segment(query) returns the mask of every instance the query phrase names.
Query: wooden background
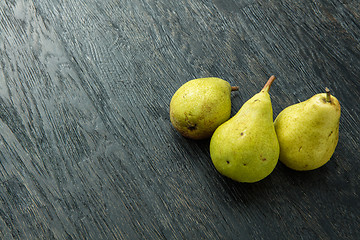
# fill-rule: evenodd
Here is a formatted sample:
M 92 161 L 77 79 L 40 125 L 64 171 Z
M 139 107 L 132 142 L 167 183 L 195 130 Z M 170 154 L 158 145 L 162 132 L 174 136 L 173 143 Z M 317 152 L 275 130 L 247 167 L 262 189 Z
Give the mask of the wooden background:
M 360 234 L 359 102 L 360 86 L 360 4 L 358 0 L 211 0 L 47 0 L 0 0 L 0 239 L 357 239 Z M 241 91 L 232 93 L 232 114 L 236 113 L 243 103 L 260 90 L 272 73 L 278 77 L 270 91 L 275 117 L 285 107 L 307 99 L 328 87 L 342 104 L 339 144 L 330 162 L 320 169 L 309 172 L 297 172 L 290 170 L 280 163 L 269 177 L 255 184 L 236 183 L 219 175 L 213 166 L 209 154 L 209 140 L 193 141 L 181 137 L 170 124 L 168 108 L 171 97 L 179 87 L 187 81 L 197 77 L 217 76 L 239 86 Z

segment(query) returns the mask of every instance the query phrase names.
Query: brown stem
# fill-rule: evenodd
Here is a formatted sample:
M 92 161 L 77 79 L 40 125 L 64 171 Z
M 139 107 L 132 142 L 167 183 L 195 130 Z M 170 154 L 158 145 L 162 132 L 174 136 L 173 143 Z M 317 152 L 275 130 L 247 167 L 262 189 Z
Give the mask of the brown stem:
M 239 86 L 231 86 L 231 91 L 238 91 L 239 90 Z
M 262 92 L 268 92 L 272 84 L 276 78 L 273 74 L 268 80 L 267 83 L 266 83 L 261 91 Z
M 326 94 L 326 101 L 330 103 L 331 103 L 331 95 L 330 91 L 327 87 L 325 88 Z

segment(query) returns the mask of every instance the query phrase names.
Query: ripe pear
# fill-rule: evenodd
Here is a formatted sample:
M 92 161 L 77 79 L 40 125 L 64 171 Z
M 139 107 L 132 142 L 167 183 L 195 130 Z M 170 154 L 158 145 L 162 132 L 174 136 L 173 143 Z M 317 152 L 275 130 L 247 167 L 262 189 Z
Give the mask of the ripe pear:
M 233 87 L 226 81 L 222 79 L 214 77 L 210 77 L 208 78 L 200 78 L 191 80 L 187 82 L 178 89 L 173 96 L 170 103 L 170 119 L 173 126 L 185 137 L 198 140 L 208 138 L 210 137 L 218 126 L 230 118 L 231 110 L 231 91 L 238 90 L 238 87 Z
M 250 183 L 260 181 L 269 175 L 274 169 L 278 161 L 279 153 L 279 145 L 273 123 L 273 113 L 269 90 L 272 83 L 276 78 L 272 75 L 261 91 L 245 102 L 237 114 L 217 128 L 212 137 L 210 143 L 210 153 L 212 161 L 215 167 L 221 174 L 238 182 L 246 182 Z
M 322 166 L 328 162 L 333 154 L 337 145 L 339 136 L 339 125 L 341 108 L 338 100 L 330 94 L 330 92 L 326 87 L 326 93 L 317 94 L 305 101 L 290 106 L 281 111 L 274 123 L 280 146 L 280 155 L 279 160 L 290 168 L 300 171 L 314 170 Z

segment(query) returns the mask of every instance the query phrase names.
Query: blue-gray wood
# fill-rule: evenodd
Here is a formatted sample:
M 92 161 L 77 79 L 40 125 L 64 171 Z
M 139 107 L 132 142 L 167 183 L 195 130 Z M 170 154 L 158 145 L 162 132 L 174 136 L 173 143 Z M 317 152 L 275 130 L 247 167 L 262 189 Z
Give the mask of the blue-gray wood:
M 134 0 L 130 1 L 120 0 L 0 0 L 0 239 L 354 239 L 360 235 L 360 143 L 359 136 L 360 110 L 359 105 L 360 83 L 360 6 L 358 0 L 307 0 L 299 1 L 277 0 L 262 1 L 237 0 Z M 270 91 L 275 118 L 284 107 L 305 100 L 328 87 L 341 103 L 340 139 L 336 151 L 328 164 L 314 171 L 304 172 L 292 171 L 280 163 L 269 177 L 255 184 L 237 183 L 220 175 L 213 166 L 209 154 L 209 140 L 195 141 L 183 138 L 172 126 L 169 119 L 169 105 L 171 97 L 182 84 L 194 78 L 214 76 L 222 78 L 241 88 L 232 94 L 232 115 L 236 113 L 243 103 L 261 89 L 270 75 L 277 77 Z

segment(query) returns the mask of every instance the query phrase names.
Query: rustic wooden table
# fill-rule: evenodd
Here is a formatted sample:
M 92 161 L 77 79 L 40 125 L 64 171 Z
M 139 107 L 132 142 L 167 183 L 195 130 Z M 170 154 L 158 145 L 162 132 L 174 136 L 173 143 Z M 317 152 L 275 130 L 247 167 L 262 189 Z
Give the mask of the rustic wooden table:
M 179 0 L 175 1 L 161 0 L 47 0 L 1 0 L 0 8 L 0 239 L 357 239 L 360 234 L 359 99 L 360 91 L 360 4 L 358 0 L 308 0 L 298 1 L 276 0 Z M 283 108 L 306 99 L 328 87 L 342 104 L 339 144 L 330 162 L 320 169 L 308 172 L 295 172 L 279 163 L 273 173 L 262 181 L 252 184 L 237 183 L 221 176 L 212 165 L 209 153 L 209 140 L 194 141 L 183 138 L 172 127 L 169 118 L 169 102 L 176 89 L 190 79 L 215 75 L 241 87 L 239 91 L 232 94 L 232 116 L 246 100 L 259 91 L 272 73 L 278 77 L 270 90 L 275 118 Z

